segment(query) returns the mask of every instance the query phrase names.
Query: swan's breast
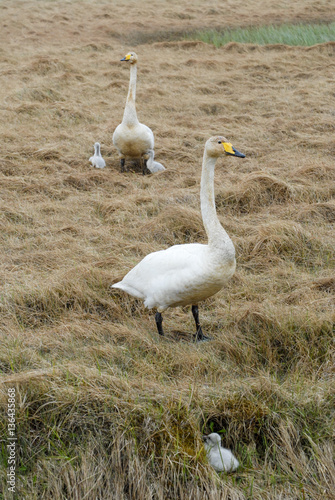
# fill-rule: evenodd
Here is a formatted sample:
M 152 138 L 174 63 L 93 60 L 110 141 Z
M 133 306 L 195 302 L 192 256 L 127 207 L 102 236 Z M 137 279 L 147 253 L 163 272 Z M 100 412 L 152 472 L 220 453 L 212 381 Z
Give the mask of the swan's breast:
M 220 242 L 220 240 L 215 244 L 209 245 L 209 255 L 208 264 L 214 277 L 216 276 L 219 279 L 217 280 L 225 282 L 234 274 L 236 267 L 235 248 L 233 243 L 226 233 Z
M 231 278 L 234 273 L 236 269 L 236 261 L 235 256 L 230 255 L 230 258 L 215 263 L 214 268 L 213 276 L 217 278 L 219 281 L 224 283 Z
M 138 158 L 154 147 L 153 135 L 150 129 L 139 123 L 136 125 L 130 126 L 122 124 L 119 125 L 115 131 L 113 138 L 113 143 L 122 154 L 129 157 Z

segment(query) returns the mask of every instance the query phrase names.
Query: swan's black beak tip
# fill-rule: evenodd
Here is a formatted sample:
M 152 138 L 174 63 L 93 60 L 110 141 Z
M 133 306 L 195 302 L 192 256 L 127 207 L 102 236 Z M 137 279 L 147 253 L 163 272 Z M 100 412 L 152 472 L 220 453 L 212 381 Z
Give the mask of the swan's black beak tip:
M 228 152 L 225 153 L 232 156 L 240 157 L 241 158 L 245 158 L 246 155 L 238 151 L 238 150 L 233 147 L 232 148 L 234 153 Z

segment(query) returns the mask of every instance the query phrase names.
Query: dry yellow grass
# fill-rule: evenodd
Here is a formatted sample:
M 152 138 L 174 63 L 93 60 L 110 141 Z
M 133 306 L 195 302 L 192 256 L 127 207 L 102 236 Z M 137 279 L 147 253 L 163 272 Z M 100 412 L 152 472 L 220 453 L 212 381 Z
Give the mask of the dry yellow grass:
M 334 43 L 309 48 L 229 44 L 219 50 L 204 43 L 174 40 L 192 30 L 207 27 L 260 25 L 269 22 L 323 21 L 334 17 L 334 5 L 329 1 L 235 1 L 219 7 L 217 2 L 138 2 L 45 1 L 3 1 L 0 8 L 4 25 L 0 45 L 1 159 L 0 166 L 2 259 L 0 265 L 1 301 L 1 435 L 7 436 L 6 404 L 7 387 L 17 387 L 17 493 L 19 498 L 98 499 L 335 499 L 334 440 L 334 219 Z M 217 165 L 215 182 L 218 214 L 237 248 L 237 272 L 225 290 L 201 305 L 201 325 L 214 341 L 200 346 L 190 342 L 193 323 L 188 309 L 166 312 L 166 339 L 158 338 L 153 317 L 138 301 L 109 288 L 147 253 L 178 243 L 207 241 L 200 217 L 199 187 L 202 154 L 206 139 L 217 132 L 225 135 L 248 157 L 239 163 L 231 159 Z M 164 173 L 143 177 L 135 166 L 123 175 L 111 140 L 113 131 L 122 118 L 130 70 L 118 60 L 135 45 L 139 56 L 137 102 L 138 118 L 154 130 L 157 159 L 168 168 Z M 219 478 L 206 464 L 199 435 L 210 430 L 221 431 L 224 445 L 232 449 L 242 465 L 237 474 Z M 88 161 L 95 141 L 99 141 L 108 167 L 101 171 L 92 169 Z M 6 494 L 6 466 L 0 472 L 4 499 Z

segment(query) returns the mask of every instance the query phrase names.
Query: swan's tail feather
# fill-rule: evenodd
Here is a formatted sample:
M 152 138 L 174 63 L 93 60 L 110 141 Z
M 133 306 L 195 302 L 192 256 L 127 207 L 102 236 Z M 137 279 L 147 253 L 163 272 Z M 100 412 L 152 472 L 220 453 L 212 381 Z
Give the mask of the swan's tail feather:
M 118 282 L 114 284 L 110 287 L 115 288 L 123 289 L 123 287 L 119 285 L 123 284 L 122 283 L 121 281 L 119 282 Z
M 145 298 L 142 292 L 141 292 L 135 288 L 127 284 L 126 284 L 122 281 L 121 281 L 112 285 L 112 288 L 116 288 L 120 289 L 133 296 L 140 299 L 144 299 Z

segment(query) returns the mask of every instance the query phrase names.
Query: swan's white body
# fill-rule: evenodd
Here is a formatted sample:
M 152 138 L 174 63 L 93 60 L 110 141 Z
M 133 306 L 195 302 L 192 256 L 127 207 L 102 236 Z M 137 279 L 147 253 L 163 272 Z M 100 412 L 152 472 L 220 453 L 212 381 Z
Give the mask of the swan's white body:
M 125 108 L 122 123 L 118 125 L 113 134 L 113 143 L 118 151 L 120 159 L 130 158 L 135 159 L 139 158 L 144 159 L 148 159 L 149 151 L 154 149 L 154 136 L 151 129 L 138 121 L 135 104 L 136 96 L 137 62 L 137 57 L 135 53 L 130 53 L 122 59 L 130 62 L 130 74 L 129 89 Z
M 227 255 L 228 261 L 223 262 L 221 252 L 202 244 L 192 244 L 176 245 L 164 250 L 149 254 L 126 275 L 121 282 L 114 284 L 113 287 L 118 288 L 144 301 L 144 305 L 149 309 L 156 308 L 161 313 L 169 307 L 183 306 L 191 304 L 195 304 L 217 293 L 234 273 L 235 267 L 234 247 L 232 243 Z
M 218 472 L 223 472 L 221 471 L 230 472 L 235 471 L 239 467 L 239 463 L 231 451 L 221 446 L 221 437 L 216 433 L 212 433 L 209 435 L 203 437 L 204 443 L 204 448 L 205 448 L 208 461 L 213 468 Z
M 147 159 L 149 154 L 149 150 L 154 147 L 154 138 L 153 133 L 149 127 L 139 122 L 131 128 L 128 123 L 123 121 L 115 130 L 113 137 L 113 145 L 117 148 L 120 158 L 130 158 L 132 159 L 143 158 Z
M 149 254 L 126 275 L 122 280 L 112 286 L 143 300 L 147 308 L 157 308 L 158 312 L 162 312 L 169 307 L 184 306 L 190 304 L 194 305 L 218 292 L 234 273 L 236 265 L 234 245 L 226 232 L 221 225 L 216 214 L 214 191 L 214 169 L 217 158 L 226 153 L 244 157 L 229 145 L 223 137 L 213 137 L 207 141 L 204 152 L 200 193 L 202 218 L 208 238 L 208 244 L 188 244 L 176 245 L 164 250 Z
M 100 143 L 96 142 L 94 145 L 94 155 L 88 160 L 93 164 L 91 165 L 97 168 L 103 168 L 107 165 L 101 155 L 100 148 Z

